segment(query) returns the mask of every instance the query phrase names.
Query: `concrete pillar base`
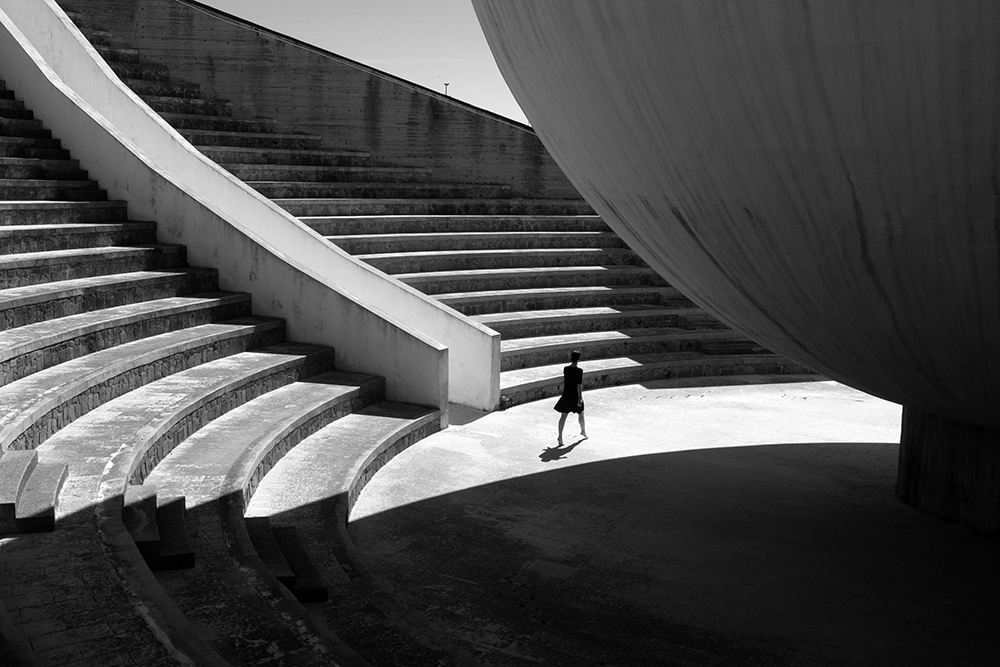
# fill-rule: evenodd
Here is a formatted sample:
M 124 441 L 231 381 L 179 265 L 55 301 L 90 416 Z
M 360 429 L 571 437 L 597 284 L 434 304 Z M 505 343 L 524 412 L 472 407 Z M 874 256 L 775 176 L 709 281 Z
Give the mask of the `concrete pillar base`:
M 965 525 L 985 533 L 1000 533 L 1000 430 L 945 419 L 911 407 L 904 406 L 896 488 L 896 493 L 904 502 L 918 510 L 944 520 Z

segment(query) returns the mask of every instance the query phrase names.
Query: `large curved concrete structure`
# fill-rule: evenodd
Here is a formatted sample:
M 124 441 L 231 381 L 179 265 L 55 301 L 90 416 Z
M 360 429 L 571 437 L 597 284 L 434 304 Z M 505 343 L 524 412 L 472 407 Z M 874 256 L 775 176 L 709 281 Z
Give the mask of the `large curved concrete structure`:
M 485 33 L 512 91 L 553 156 L 587 200 L 654 267 L 699 304 L 768 346 L 850 385 L 906 405 L 897 492 L 918 508 L 992 532 L 1000 529 L 1000 133 L 1000 3 L 948 1 L 855 3 L 797 0 L 602 3 L 594 1 L 473 0 Z

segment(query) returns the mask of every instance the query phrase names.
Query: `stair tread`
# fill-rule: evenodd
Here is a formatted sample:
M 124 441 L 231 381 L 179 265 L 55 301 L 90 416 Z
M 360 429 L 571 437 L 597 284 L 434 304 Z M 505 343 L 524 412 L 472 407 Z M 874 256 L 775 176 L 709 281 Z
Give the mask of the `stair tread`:
M 30 210 L 56 210 L 70 208 L 103 209 L 127 209 L 127 202 L 115 200 L 105 201 L 46 200 L 0 200 L 0 211 L 29 209 Z
M 587 273 L 602 274 L 613 273 L 653 273 L 652 269 L 635 265 L 591 265 L 576 267 L 571 266 L 563 267 L 522 267 L 479 269 L 471 269 L 394 274 L 394 278 L 406 282 L 426 282 L 466 277 L 501 277 L 509 275 L 524 276 L 532 276 L 556 273 L 568 273 L 572 274 Z
M 59 493 L 68 474 L 68 465 L 64 463 L 52 463 L 40 462 L 29 475 L 28 482 L 18 500 L 16 506 L 16 517 L 19 524 L 24 520 L 39 521 L 43 524 L 33 530 L 51 530 L 55 520 L 55 514 Z
M 18 253 L 0 256 L 0 269 L 4 269 L 64 261 L 82 257 L 107 258 L 118 256 L 144 255 L 166 250 L 179 251 L 184 246 L 161 244 L 150 244 L 131 246 L 106 246 L 95 248 L 75 248 L 27 253 Z
M 390 242 L 416 240 L 432 241 L 437 240 L 446 241 L 454 239 L 520 239 L 543 238 L 555 239 L 594 238 L 619 238 L 613 232 L 585 231 L 517 231 L 471 232 L 460 231 L 450 232 L 425 232 L 386 234 L 358 234 L 330 235 L 326 237 L 334 242 L 363 241 L 379 241 Z
M 344 149 L 267 149 L 263 152 L 281 155 L 299 155 L 319 157 L 370 157 L 371 153 L 367 151 Z M 200 150 L 221 153 L 238 153 L 247 151 L 248 147 L 233 146 L 195 145 Z M 299 138 L 306 137 L 322 138 L 318 135 L 259 133 L 263 137 L 272 137 L 279 136 Z M 240 166 L 255 167 L 261 163 L 235 163 Z M 233 135 L 244 135 L 252 133 L 227 133 Z M 273 165 L 277 167 L 282 165 Z
M 444 257 L 478 257 L 492 255 L 527 256 L 552 256 L 569 254 L 574 256 L 590 254 L 602 255 L 608 253 L 630 255 L 634 252 L 627 248 L 574 248 L 543 248 L 509 249 L 457 250 L 444 250 L 409 252 L 359 254 L 354 256 L 366 261 L 399 257 L 417 259 L 423 257 L 429 258 Z
M 612 341 L 645 341 L 658 339 L 667 340 L 682 337 L 701 339 L 708 338 L 714 340 L 745 340 L 744 336 L 738 332 L 730 330 L 695 331 L 676 327 L 647 327 L 649 328 L 594 331 L 501 340 L 501 356 L 517 354 L 532 350 L 571 348 L 575 346 L 585 347 Z
M 89 180 L 57 179 L 36 179 L 0 178 L 0 188 L 25 187 L 35 187 L 39 188 L 48 187 L 59 187 L 81 189 L 98 189 L 97 181 Z
M 657 294 L 670 297 L 683 295 L 675 288 L 663 286 L 611 286 L 597 285 L 595 286 L 540 288 L 525 289 L 491 290 L 436 294 L 434 298 L 446 303 L 465 301 L 487 301 L 494 300 L 539 297 L 578 296 L 592 294 Z
M 322 136 L 318 135 L 293 133 L 267 132 L 244 132 L 228 130 L 221 130 L 186 128 L 180 128 L 176 130 L 186 138 L 192 137 L 205 136 L 244 137 L 250 139 L 293 139 L 314 140 L 318 142 L 322 140 Z M 222 147 L 207 145 L 205 147 L 214 150 Z M 202 117 L 204 116 L 192 115 L 195 117 Z
M 161 317 L 207 309 L 223 305 L 250 302 L 249 294 L 218 292 L 213 293 L 157 299 L 71 315 L 0 331 L 0 362 L 33 350 L 53 345 L 87 333 L 121 326 L 154 316 Z
M 149 475 L 145 481 L 168 493 L 185 495 L 191 502 L 199 504 L 217 499 L 229 493 L 243 491 L 226 484 L 242 484 L 249 479 L 260 458 L 292 429 L 314 416 L 337 406 L 345 413 L 351 412 L 350 401 L 363 400 L 366 395 L 382 386 L 382 379 L 374 376 L 340 371 L 334 371 L 310 378 L 308 382 L 296 382 L 267 393 L 226 413 L 177 446 Z
M 495 323 L 504 322 L 555 320 L 561 320 L 569 318 L 586 318 L 590 319 L 609 318 L 639 314 L 643 315 L 692 314 L 700 314 L 705 313 L 698 307 L 671 307 L 636 305 L 632 306 L 624 305 L 611 307 L 607 306 L 579 308 L 547 309 L 543 310 L 502 312 L 471 316 L 472 319 L 488 326 Z
M 374 165 L 327 165 L 256 163 L 219 162 L 229 170 L 263 170 L 286 171 L 292 170 L 304 172 L 327 173 L 392 173 L 397 172 L 430 173 L 434 172 L 430 168 L 422 167 Z M 351 152 L 333 153 L 326 151 L 293 151 L 286 151 L 292 154 L 316 154 L 333 157 L 354 156 L 359 154 Z M 269 183 L 300 184 L 308 181 L 270 180 L 247 180 L 246 183 Z M 387 183 L 379 182 L 368 185 L 387 185 Z M 357 185 L 366 185 L 362 181 Z M 211 149 L 216 150 L 216 146 Z
M 278 321 L 271 318 L 250 317 L 225 323 L 208 324 L 176 330 L 98 351 L 48 368 L 15 381 L 0 388 L 0 404 L 5 409 L 0 415 L 0 443 L 5 447 L 23 433 L 37 419 L 62 403 L 94 386 L 126 371 L 182 351 L 196 345 L 205 345 L 226 338 L 249 334 L 263 326 L 275 326 Z M 143 392 L 142 387 L 111 401 L 126 400 L 128 396 Z M 198 375 L 194 368 L 180 372 Z M 173 376 L 168 376 L 157 382 L 162 383 Z M 169 381 L 159 387 L 170 387 Z M 227 370 L 223 363 L 220 373 Z
M 4 524 L 13 519 L 16 502 L 37 462 L 37 452 L 31 451 L 9 450 L 0 455 L 0 525 Z
M 0 290 L 0 310 L 4 310 L 51 300 L 64 299 L 104 287 L 129 283 L 142 284 L 155 283 L 165 278 L 197 273 L 206 271 L 195 266 L 153 271 L 139 271 L 104 275 L 50 282 L 11 288 Z
M 42 232 L 58 232 L 62 234 L 78 234 L 83 235 L 88 234 L 126 230 L 145 231 L 152 231 L 156 229 L 156 223 L 148 222 L 114 222 L 102 223 L 83 222 L 79 223 L 68 223 L 0 226 L 0 238 L 9 236 L 13 237 L 23 234 L 36 234 Z

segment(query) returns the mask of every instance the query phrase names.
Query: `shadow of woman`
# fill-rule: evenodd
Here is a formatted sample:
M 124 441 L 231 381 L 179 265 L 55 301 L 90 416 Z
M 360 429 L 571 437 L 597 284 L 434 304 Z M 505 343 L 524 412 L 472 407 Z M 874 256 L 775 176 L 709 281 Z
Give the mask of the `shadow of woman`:
M 572 444 L 545 448 L 539 456 L 542 462 L 548 462 L 565 458 L 567 454 L 588 438 L 584 436 Z

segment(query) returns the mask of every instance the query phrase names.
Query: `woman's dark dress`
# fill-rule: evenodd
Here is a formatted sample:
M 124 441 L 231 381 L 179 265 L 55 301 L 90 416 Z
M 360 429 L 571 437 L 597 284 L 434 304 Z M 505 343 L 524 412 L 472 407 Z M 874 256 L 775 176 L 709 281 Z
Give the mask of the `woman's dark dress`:
M 581 414 L 584 410 L 582 403 L 578 403 L 579 399 L 578 385 L 582 384 L 583 373 L 582 368 L 571 366 L 564 367 L 564 386 L 562 394 L 554 408 L 557 412 L 564 413 L 572 412 Z

